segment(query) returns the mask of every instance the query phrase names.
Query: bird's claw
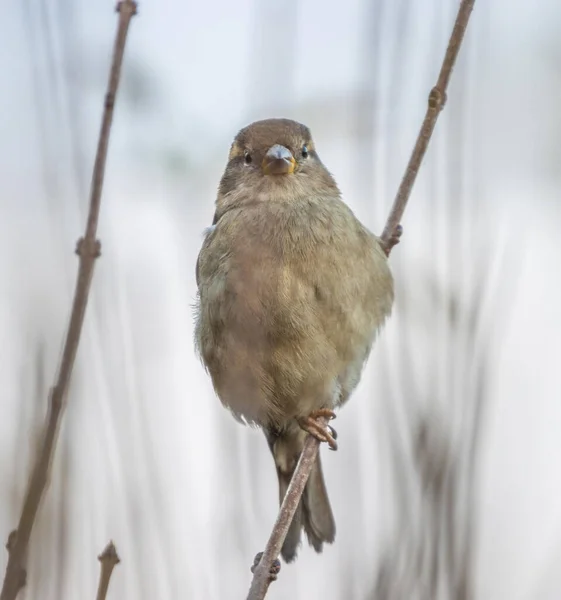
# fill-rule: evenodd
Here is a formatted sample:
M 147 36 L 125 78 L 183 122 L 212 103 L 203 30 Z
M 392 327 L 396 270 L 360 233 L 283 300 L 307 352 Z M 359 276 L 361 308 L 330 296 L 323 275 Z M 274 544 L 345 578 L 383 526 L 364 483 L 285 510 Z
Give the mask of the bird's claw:
M 324 408 L 312 412 L 308 417 L 300 418 L 299 423 L 300 427 L 320 441 L 328 443 L 330 450 L 337 450 L 338 446 L 336 440 L 338 436 L 336 431 L 331 427 L 318 420 L 319 418 L 336 419 L 336 414 L 330 409 Z

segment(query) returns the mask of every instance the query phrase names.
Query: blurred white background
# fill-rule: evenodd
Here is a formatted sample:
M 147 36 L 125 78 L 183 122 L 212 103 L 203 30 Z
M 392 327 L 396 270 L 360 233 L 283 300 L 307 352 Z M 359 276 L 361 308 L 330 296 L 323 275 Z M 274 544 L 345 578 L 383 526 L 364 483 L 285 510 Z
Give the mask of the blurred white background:
M 102 247 L 51 482 L 32 540 L 28 587 L 21 597 L 59 600 L 94 597 L 98 575 L 97 553 L 113 538 L 122 560 L 111 581 L 111 599 L 245 599 L 254 555 L 263 548 L 277 512 L 277 485 L 272 461 L 262 433 L 240 426 L 221 406 L 193 349 L 194 272 L 203 229 L 211 222 L 216 187 L 236 130 L 259 117 L 287 116 L 310 125 L 323 163 L 333 172 L 350 206 L 373 231 L 380 232 L 419 128 L 457 10 L 456 0 L 290 0 L 284 1 L 141 2 L 130 29 L 108 160 L 99 233 Z M 403 223 L 405 236 L 390 258 L 398 288 L 396 309 L 373 354 L 359 389 L 337 421 L 341 449 L 323 458 L 338 529 L 336 542 L 319 555 L 303 544 L 297 564 L 285 566 L 267 598 L 387 600 L 439 599 L 558 600 L 561 596 L 561 312 L 561 119 L 561 6 L 554 0 L 477 0 L 449 93 Z M 0 390 L 0 539 L 15 526 L 65 332 L 77 266 L 73 245 L 83 230 L 91 171 L 117 18 L 112 3 L 59 0 L 7 0 L 0 5 Z

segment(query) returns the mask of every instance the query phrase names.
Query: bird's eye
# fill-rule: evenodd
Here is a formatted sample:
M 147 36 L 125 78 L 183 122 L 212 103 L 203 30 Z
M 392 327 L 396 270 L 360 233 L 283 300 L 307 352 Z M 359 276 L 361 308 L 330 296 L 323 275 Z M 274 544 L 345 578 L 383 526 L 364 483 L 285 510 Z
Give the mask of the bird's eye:
M 309 156 L 309 152 L 307 147 L 305 144 L 302 148 L 302 152 L 301 150 L 302 156 L 303 158 L 307 158 Z
M 250 152 L 246 150 L 244 153 L 244 160 L 246 164 L 250 164 L 252 162 L 252 158 Z

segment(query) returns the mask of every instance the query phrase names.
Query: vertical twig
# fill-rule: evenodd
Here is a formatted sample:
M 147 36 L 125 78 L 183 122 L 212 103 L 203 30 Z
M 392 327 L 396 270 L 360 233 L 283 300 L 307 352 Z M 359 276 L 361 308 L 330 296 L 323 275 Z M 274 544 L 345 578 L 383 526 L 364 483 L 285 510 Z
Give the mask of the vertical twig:
M 461 0 L 457 16 L 436 84 L 429 94 L 427 110 L 411 156 L 381 237 L 382 242 L 388 254 L 397 242 L 396 233 L 402 218 L 421 164 L 425 154 L 437 121 L 438 116 L 446 101 L 446 94 L 452 71 L 458 55 L 474 4 L 476 0 Z
M 76 251 L 79 256 L 79 266 L 69 324 L 60 365 L 55 383 L 50 392 L 49 405 L 44 434 L 36 459 L 17 528 L 9 536 L 7 544 L 9 555 L 5 576 L 0 596 L 0 600 L 14 600 L 26 581 L 26 562 L 30 537 L 40 503 L 48 482 L 56 441 L 84 319 L 95 261 L 100 254 L 100 243 L 96 237 L 108 144 L 126 39 L 131 18 L 136 12 L 137 3 L 132 0 L 124 0 L 117 5 L 119 19 L 112 61 L 91 185 L 89 211 L 85 235 L 78 242 Z
M 441 68 L 436 86 L 430 92 L 427 111 L 412 154 L 381 237 L 382 242 L 388 255 L 399 239 L 399 226 L 420 166 L 425 154 L 440 111 L 445 104 L 446 92 L 451 75 L 469 20 L 475 0 L 461 0 L 457 16 Z M 271 580 L 271 571 L 273 564 L 279 553 L 302 494 L 319 448 L 319 441 L 309 435 L 283 502 L 265 550 L 258 565 L 254 569 L 254 574 L 247 600 L 264 600 Z
M 98 558 L 101 564 L 99 582 L 96 600 L 106 600 L 110 579 L 115 566 L 120 563 L 120 559 L 117 553 L 114 543 L 110 541 Z

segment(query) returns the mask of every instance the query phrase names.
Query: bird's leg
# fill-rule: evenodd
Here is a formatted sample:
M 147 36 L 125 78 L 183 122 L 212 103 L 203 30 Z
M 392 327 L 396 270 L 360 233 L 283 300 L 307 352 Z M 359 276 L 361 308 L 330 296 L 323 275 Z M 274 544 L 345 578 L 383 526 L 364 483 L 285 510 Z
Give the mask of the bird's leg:
M 299 418 L 298 422 L 301 428 L 322 442 L 326 442 L 331 450 L 337 450 L 337 434 L 335 430 L 326 424 L 319 420 L 321 417 L 326 418 L 329 420 L 336 418 L 336 414 L 331 409 L 323 408 L 312 412 L 309 416 Z

